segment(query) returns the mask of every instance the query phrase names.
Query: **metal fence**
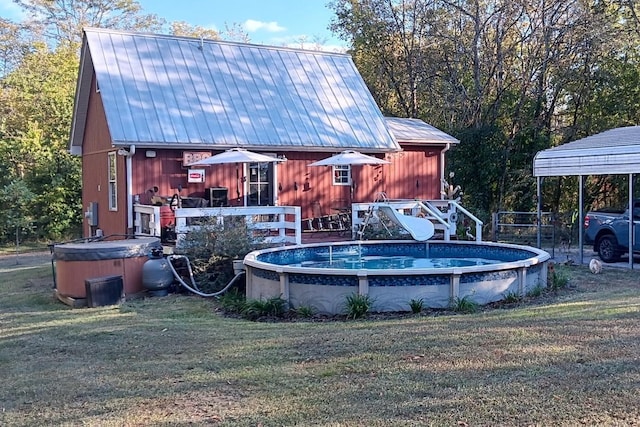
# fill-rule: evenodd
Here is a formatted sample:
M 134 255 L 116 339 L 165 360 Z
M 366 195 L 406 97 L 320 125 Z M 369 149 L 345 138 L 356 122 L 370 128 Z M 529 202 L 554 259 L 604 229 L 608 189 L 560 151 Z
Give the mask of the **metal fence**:
M 492 215 L 491 241 L 537 246 L 538 217 L 536 212 L 499 211 Z M 567 250 L 578 245 L 580 228 L 577 212 L 556 213 L 552 212 L 542 212 L 540 228 L 541 232 L 541 246 L 547 248 L 556 248 Z

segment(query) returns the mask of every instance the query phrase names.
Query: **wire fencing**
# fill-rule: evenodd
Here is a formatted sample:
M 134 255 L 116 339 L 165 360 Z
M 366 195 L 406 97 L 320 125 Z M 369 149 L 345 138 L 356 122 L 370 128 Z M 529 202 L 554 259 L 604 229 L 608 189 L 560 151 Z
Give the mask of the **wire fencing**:
M 538 224 L 538 216 L 537 212 L 498 211 L 492 214 L 491 241 L 536 246 L 537 240 L 538 228 L 541 233 L 541 247 L 567 251 L 578 246 L 580 228 L 577 212 L 573 211 L 560 213 L 552 212 L 542 212 L 540 224 Z

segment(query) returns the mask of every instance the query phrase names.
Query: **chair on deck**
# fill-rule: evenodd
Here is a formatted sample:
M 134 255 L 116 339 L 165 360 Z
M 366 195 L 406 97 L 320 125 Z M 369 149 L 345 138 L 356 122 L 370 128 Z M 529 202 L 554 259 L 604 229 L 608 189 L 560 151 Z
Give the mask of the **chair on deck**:
M 351 207 L 346 199 L 335 199 L 331 201 L 332 216 L 332 222 L 336 228 L 340 231 L 350 229 L 351 225 Z
M 328 214 L 324 211 L 320 202 L 316 201 L 312 203 L 312 210 L 315 224 L 317 225 L 317 231 L 337 231 L 341 230 L 341 224 L 340 217 L 337 213 L 333 214 Z
M 319 201 L 313 201 L 312 204 L 312 212 L 311 217 L 305 218 L 302 221 L 306 231 L 320 231 L 324 230 L 322 218 L 322 210 L 321 205 Z

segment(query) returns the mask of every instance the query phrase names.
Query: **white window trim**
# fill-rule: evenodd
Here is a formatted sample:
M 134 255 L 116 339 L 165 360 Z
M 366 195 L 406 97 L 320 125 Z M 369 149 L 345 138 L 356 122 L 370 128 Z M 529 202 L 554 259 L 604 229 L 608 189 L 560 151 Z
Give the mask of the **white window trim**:
M 117 152 L 108 152 L 107 178 L 108 184 L 108 203 L 109 211 L 117 211 L 118 209 L 117 179 Z M 113 169 L 113 176 L 110 174 Z
M 342 165 L 338 166 L 333 164 L 332 169 L 332 181 L 334 186 L 350 186 L 352 181 L 351 172 L 351 165 Z M 342 172 L 346 170 L 347 172 L 347 181 L 345 182 L 337 180 L 336 172 L 338 171 Z M 339 175 L 342 176 L 342 174 Z

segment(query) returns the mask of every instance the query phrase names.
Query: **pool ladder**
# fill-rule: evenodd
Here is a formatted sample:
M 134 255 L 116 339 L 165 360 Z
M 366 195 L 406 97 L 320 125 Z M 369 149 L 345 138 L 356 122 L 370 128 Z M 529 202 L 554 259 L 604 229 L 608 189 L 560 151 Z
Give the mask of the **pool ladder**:
M 385 192 L 379 192 L 374 199 L 374 201 L 370 204 L 368 209 L 365 214 L 363 222 L 357 232 L 358 240 L 362 240 L 364 232 L 366 228 L 371 222 L 373 220 L 374 222 L 382 224 L 382 225 L 389 235 L 389 237 L 393 235 L 385 223 L 378 217 L 374 214 L 377 209 L 376 203 L 381 203 L 388 202 L 389 200 Z

